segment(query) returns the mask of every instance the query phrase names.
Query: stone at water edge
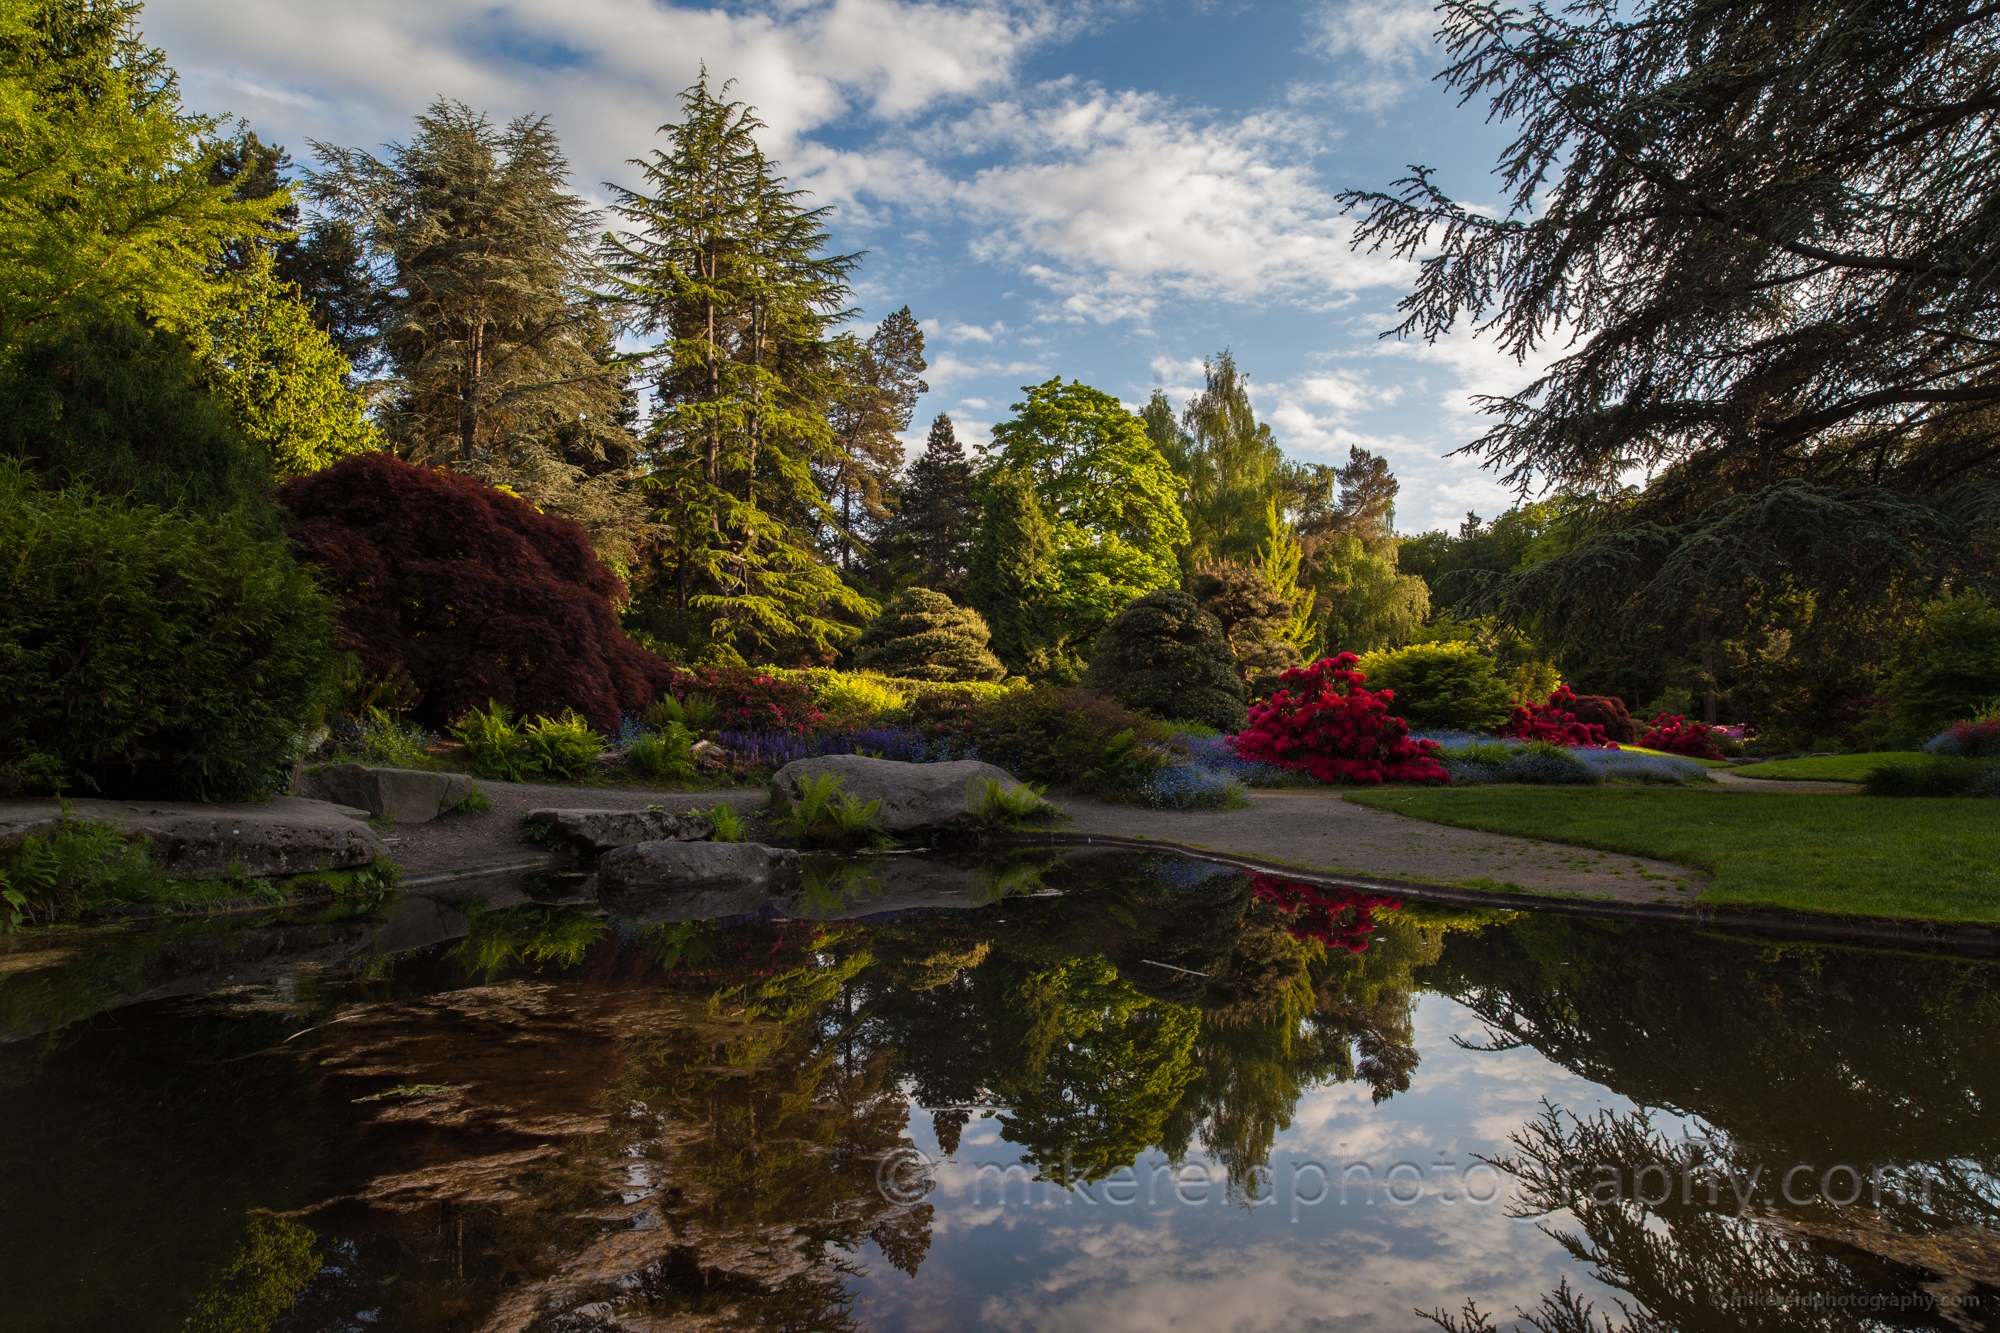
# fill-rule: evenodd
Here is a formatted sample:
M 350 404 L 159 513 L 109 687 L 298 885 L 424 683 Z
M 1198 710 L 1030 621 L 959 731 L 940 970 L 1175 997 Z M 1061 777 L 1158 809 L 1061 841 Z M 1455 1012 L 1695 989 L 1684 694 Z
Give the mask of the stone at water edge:
M 864 802 L 880 799 L 882 825 L 894 833 L 945 828 L 966 818 L 974 785 L 996 780 L 1008 792 L 1024 785 L 1000 767 L 979 761 L 966 760 L 931 763 L 914 763 L 851 755 L 833 755 L 790 762 L 773 775 L 770 786 L 774 808 L 780 812 L 790 809 L 800 799 L 803 780 L 831 772 L 842 779 L 841 792 Z
M 741 884 L 762 889 L 786 887 L 797 881 L 800 871 L 799 852 L 752 843 L 650 841 L 613 849 L 605 853 L 597 865 L 600 893 L 615 895 L 640 890 L 691 890 Z
M 523 818 L 523 824 L 545 828 L 566 841 L 588 850 L 601 851 L 653 841 L 691 841 L 709 838 L 714 830 L 709 820 L 699 813 L 658 810 L 563 809 L 546 808 L 529 811 Z
M 364 808 L 376 816 L 399 824 L 429 822 L 471 795 L 472 779 L 465 774 L 364 766 L 357 763 L 344 763 L 317 770 L 312 776 L 330 799 L 336 803 Z
M 67 803 L 74 819 L 108 824 L 129 838 L 146 838 L 151 862 L 171 879 L 216 879 L 233 873 L 256 877 L 281 876 L 370 865 L 382 849 L 372 827 L 341 814 L 338 807 L 323 801 L 281 796 L 262 803 L 147 802 L 76 798 Z M 64 805 L 53 799 L 0 801 L 0 851 L 17 844 L 25 836 L 49 836 L 59 827 Z

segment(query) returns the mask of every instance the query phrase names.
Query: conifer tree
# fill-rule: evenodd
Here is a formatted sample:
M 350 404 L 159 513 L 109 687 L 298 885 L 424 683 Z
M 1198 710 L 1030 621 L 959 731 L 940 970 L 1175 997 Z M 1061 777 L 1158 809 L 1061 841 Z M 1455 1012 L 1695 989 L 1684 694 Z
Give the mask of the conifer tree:
M 1060 620 L 1056 600 L 1054 530 L 1027 475 L 1013 469 L 997 468 L 980 477 L 977 492 L 980 521 L 970 552 L 966 590 L 968 602 L 983 615 L 992 632 L 992 649 L 1011 673 L 1037 678 L 1071 682 L 1080 671 L 1071 643 L 1072 629 Z
M 854 664 L 893 676 L 932 681 L 994 681 L 1006 674 L 1003 665 L 989 649 L 991 631 L 976 611 L 957 606 L 945 595 L 919 586 L 902 591 L 869 626 L 857 643 Z
M 622 446 L 616 418 L 624 376 L 597 356 L 610 337 L 610 322 L 592 293 L 592 214 L 569 189 L 567 161 L 546 116 L 521 116 L 502 129 L 461 103 L 441 99 L 419 117 L 412 141 L 390 146 L 387 159 L 314 141 L 325 168 L 307 175 L 313 194 L 330 215 L 352 226 L 378 269 L 377 283 L 385 292 L 381 341 L 394 375 L 380 410 L 384 428 L 399 453 L 412 461 L 449 463 L 585 525 L 602 552 L 620 562 L 629 557 L 642 527 L 637 509 L 610 478 L 589 478 L 555 453 L 558 431 Z
M 963 587 L 979 512 L 974 497 L 975 473 L 948 415 L 940 413 L 931 423 L 924 452 L 910 467 L 899 494 L 899 508 L 884 535 L 884 560 L 893 572 L 923 586 L 954 595 Z
M 642 360 L 661 404 L 647 441 L 651 469 L 647 483 L 664 528 L 640 617 L 661 644 L 685 656 L 830 658 L 833 643 L 851 632 L 845 621 L 876 609 L 821 559 L 814 536 L 837 518 L 816 484 L 813 465 L 829 462 L 838 448 L 826 416 L 835 387 L 829 331 L 842 318 L 856 256 L 827 253 L 826 208 L 807 208 L 756 143 L 762 124 L 748 106 L 712 95 L 705 73 L 681 95 L 682 120 L 662 128 L 668 146 L 637 162 L 645 178 L 641 190 L 616 189 L 616 210 L 629 230 L 606 241 L 606 261 L 636 328 L 660 338 Z
M 851 571 L 871 532 L 878 530 L 890 519 L 890 492 L 904 457 L 900 433 L 908 429 L 917 398 L 929 388 L 919 376 L 925 368 L 923 332 L 907 305 L 884 319 L 866 340 L 845 334 L 833 340 L 834 383 L 829 415 L 836 447 L 817 468 L 826 497 L 840 516 L 828 546 L 837 551 L 843 570 Z

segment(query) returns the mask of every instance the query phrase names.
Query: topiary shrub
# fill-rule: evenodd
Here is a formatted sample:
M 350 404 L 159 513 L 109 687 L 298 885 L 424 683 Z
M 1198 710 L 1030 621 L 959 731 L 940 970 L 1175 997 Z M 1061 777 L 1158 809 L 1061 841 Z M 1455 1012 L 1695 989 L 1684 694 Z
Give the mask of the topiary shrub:
M 947 595 L 914 586 L 897 595 L 861 636 L 854 655 L 855 665 L 906 679 L 933 681 L 997 681 L 1006 674 L 1004 666 L 988 647 L 992 634 L 983 618 L 975 611 L 955 605 Z
M 1572 697 L 1568 707 L 1579 723 L 1601 727 L 1607 740 L 1615 744 L 1635 744 L 1638 736 L 1638 727 L 1622 699 L 1615 696 L 1582 695 Z
M 305 733 L 337 697 L 342 667 L 331 619 L 334 605 L 278 540 L 259 537 L 238 522 L 131 504 L 77 487 L 47 492 L 16 463 L 0 462 L 0 780 L 0 791 L 56 791 L 79 788 L 119 796 L 239 799 L 265 795 L 278 786 Z
M 526 713 L 556 716 L 573 707 L 601 732 L 615 732 L 623 712 L 639 710 L 660 695 L 672 673 L 667 663 L 627 639 L 615 614 L 624 586 L 596 557 L 582 527 L 459 473 L 416 467 L 384 454 L 365 454 L 285 484 L 279 498 L 293 516 L 293 541 L 340 600 L 339 629 L 370 677 L 403 670 L 419 694 L 415 713 L 434 726 L 448 725 L 492 699 Z
M 1231 742 L 1242 757 L 1305 772 L 1318 781 L 1375 784 L 1386 782 L 1444 783 L 1449 776 L 1437 757 L 1440 748 L 1434 741 L 1410 739 L 1405 721 L 1389 712 L 1390 696 L 1365 689 L 1366 675 L 1351 669 L 1359 661 L 1355 654 L 1344 653 L 1282 674 L 1282 688 L 1270 700 L 1251 706 L 1247 725 Z
M 1506 720 L 1511 709 L 1509 684 L 1498 675 L 1493 659 L 1466 642 L 1435 642 L 1369 654 L 1359 658 L 1359 668 L 1374 688 L 1391 690 L 1394 700 L 1390 710 L 1418 728 L 1466 731 L 1490 731 Z
M 1164 588 L 1130 602 L 1098 637 L 1085 686 L 1110 695 L 1126 705 L 1163 717 L 1189 719 L 1230 733 L 1242 727 L 1245 718 L 1244 687 L 1236 672 L 1236 662 L 1220 623 L 1186 592 Z

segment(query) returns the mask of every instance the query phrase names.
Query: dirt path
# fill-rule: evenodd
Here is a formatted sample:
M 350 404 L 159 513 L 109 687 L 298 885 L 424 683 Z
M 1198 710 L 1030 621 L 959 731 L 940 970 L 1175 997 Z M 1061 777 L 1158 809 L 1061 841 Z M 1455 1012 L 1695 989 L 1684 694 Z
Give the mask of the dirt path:
M 1251 792 L 1252 806 L 1240 810 L 1171 812 L 1078 799 L 1056 800 L 1072 817 L 1064 833 L 1158 840 L 1267 862 L 1341 874 L 1634 903 L 1692 904 L 1707 881 L 1703 872 L 1657 860 L 1434 824 L 1345 802 L 1337 791 L 1278 790 Z

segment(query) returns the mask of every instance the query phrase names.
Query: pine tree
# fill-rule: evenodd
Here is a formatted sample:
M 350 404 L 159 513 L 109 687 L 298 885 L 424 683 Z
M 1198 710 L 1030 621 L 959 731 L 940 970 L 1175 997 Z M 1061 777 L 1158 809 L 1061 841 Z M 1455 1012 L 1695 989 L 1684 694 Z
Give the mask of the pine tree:
M 929 388 L 919 376 L 925 368 L 923 332 L 906 305 L 883 320 L 865 341 L 846 334 L 833 340 L 835 386 L 829 412 L 836 448 L 817 468 L 825 494 L 840 517 L 838 525 L 830 529 L 829 547 L 837 552 L 843 570 L 852 572 L 857 554 L 866 552 L 869 535 L 890 520 L 890 492 L 904 456 L 900 433 L 908 429 L 917 398 Z
M 326 167 L 307 176 L 314 196 L 330 216 L 352 227 L 379 270 L 376 283 L 386 294 L 380 338 L 394 376 L 380 409 L 384 428 L 399 453 L 412 461 L 449 463 L 584 524 L 603 553 L 622 563 L 644 529 L 637 506 L 610 478 L 590 478 L 557 454 L 559 432 L 611 439 L 611 449 L 626 448 L 616 421 L 624 376 L 598 358 L 610 337 L 610 322 L 592 293 L 592 214 L 568 188 L 569 166 L 546 116 L 521 116 L 502 129 L 461 103 L 441 99 L 417 119 L 417 135 L 407 144 L 391 144 L 387 158 L 313 142 Z
M 940 413 L 931 424 L 924 452 L 910 467 L 899 493 L 899 508 L 884 533 L 881 557 L 897 579 L 956 595 L 964 586 L 971 546 L 978 523 L 978 509 L 974 498 L 975 470 L 958 439 L 950 417 Z
M 814 465 L 829 463 L 838 448 L 825 415 L 835 390 L 829 329 L 846 314 L 847 280 L 858 258 L 827 253 L 826 209 L 805 207 L 755 142 L 761 123 L 747 106 L 711 95 L 705 73 L 681 95 L 682 122 L 662 128 L 669 145 L 640 161 L 645 188 L 616 191 L 617 209 L 630 231 L 607 242 L 606 260 L 636 328 L 661 338 L 643 359 L 661 404 L 647 441 L 651 469 L 647 483 L 665 527 L 639 616 L 662 645 L 685 656 L 831 658 L 833 643 L 851 632 L 843 617 L 863 617 L 876 609 L 821 559 L 815 535 L 837 519 L 815 482 Z

